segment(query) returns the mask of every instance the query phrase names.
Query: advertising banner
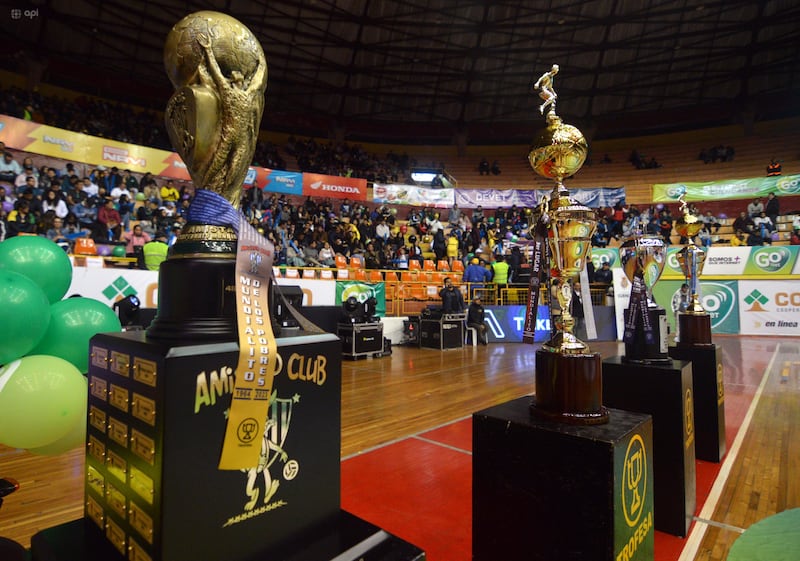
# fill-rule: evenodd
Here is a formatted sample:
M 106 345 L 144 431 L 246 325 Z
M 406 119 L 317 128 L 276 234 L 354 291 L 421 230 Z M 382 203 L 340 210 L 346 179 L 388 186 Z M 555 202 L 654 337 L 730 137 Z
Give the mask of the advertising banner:
M 541 197 L 540 191 L 528 190 L 518 190 L 510 189 L 506 190 L 488 189 L 455 189 L 455 203 L 462 208 L 474 208 L 481 206 L 486 209 L 506 208 L 515 205 L 529 208 L 536 207 Z
M 87 135 L 2 115 L 0 115 L 0 138 L 8 147 L 27 152 L 93 165 L 115 166 L 121 169 L 128 169 L 136 173 L 150 173 L 154 175 L 183 180 L 190 180 L 186 166 L 176 153 Z
M 302 196 L 327 197 L 363 201 L 367 201 L 367 183 L 365 179 L 323 175 L 319 174 L 303 173 Z
M 710 316 L 712 333 L 729 334 L 739 334 L 739 326 L 738 281 L 733 280 L 715 281 L 701 281 L 698 286 L 701 303 Z M 670 333 L 675 333 L 675 314 L 672 310 L 672 298 L 679 290 L 684 281 L 676 280 L 659 280 L 654 287 L 653 294 L 655 301 L 661 306 L 667 310 L 667 316 L 670 327 Z
M 522 334 L 527 306 L 485 306 L 485 321 L 487 328 L 488 342 L 522 342 Z M 549 307 L 538 305 L 536 316 L 534 342 L 545 342 L 550 336 L 550 326 Z
M 703 276 L 740 276 L 744 274 L 746 264 L 750 255 L 751 247 L 744 247 L 712 246 L 708 251 L 703 271 Z
M 376 311 L 376 315 L 380 316 L 384 316 L 386 311 L 385 296 L 385 287 L 384 283 L 368 283 L 356 281 L 336 281 L 335 286 L 336 295 L 334 305 L 339 306 L 350 297 L 355 297 L 360 303 L 364 303 L 368 298 L 373 297 L 377 300 Z
M 505 190 L 483 189 L 455 190 L 455 201 L 461 208 L 475 208 L 479 205 L 488 209 L 513 206 L 532 208 L 540 203 L 542 198 L 550 194 L 552 190 L 519 190 L 509 189 Z M 570 195 L 580 203 L 593 208 L 606 207 L 625 202 L 625 187 L 601 187 L 599 188 L 569 189 Z
M 781 176 L 723 180 L 708 182 L 653 184 L 653 202 L 676 202 L 681 195 L 685 195 L 685 201 L 703 201 L 725 199 L 746 199 L 758 197 L 766 197 L 771 191 L 779 195 L 800 195 L 800 175 Z
M 245 188 L 255 186 L 267 192 L 280 193 L 294 195 L 302 195 L 303 191 L 303 174 L 298 172 L 290 172 L 265 168 L 250 167 L 244 183 Z
M 740 334 L 767 335 L 788 335 L 797 336 L 800 330 L 800 281 L 751 281 L 741 280 L 738 287 L 739 300 Z
M 744 275 L 776 275 L 791 274 L 798 256 L 798 251 L 800 251 L 800 246 L 765 246 L 751 248 L 750 254 L 744 269 Z
M 596 271 L 601 268 L 603 263 L 609 262 L 611 269 L 621 267 L 619 256 L 619 252 L 617 248 L 608 248 L 592 247 L 589 254 Z
M 373 184 L 373 202 L 379 203 L 402 204 L 417 206 L 430 206 L 446 208 L 452 206 L 454 202 L 454 189 L 437 189 L 410 185 L 394 184 Z
M 667 259 L 662 274 L 662 278 L 685 278 L 685 276 L 678 261 L 677 255 L 679 251 L 683 249 L 683 246 L 670 246 L 667 250 Z
M 627 307 L 629 302 L 631 290 L 631 284 L 621 267 L 612 268 L 613 278 L 614 308 L 615 313 L 617 340 L 621 340 L 624 333 L 624 311 Z M 664 281 L 659 281 L 656 286 L 662 282 Z

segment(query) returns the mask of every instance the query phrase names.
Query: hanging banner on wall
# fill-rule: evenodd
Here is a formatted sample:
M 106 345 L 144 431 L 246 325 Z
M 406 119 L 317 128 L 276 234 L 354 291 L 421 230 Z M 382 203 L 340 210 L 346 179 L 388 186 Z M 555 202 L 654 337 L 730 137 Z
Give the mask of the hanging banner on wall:
M 766 197 L 771 191 L 778 196 L 800 194 L 800 175 L 763 177 L 744 179 L 736 179 L 707 182 L 697 182 L 658 184 L 653 184 L 653 202 L 675 202 L 683 194 L 686 201 L 701 201 L 725 199 L 745 199 L 759 197 Z
M 537 206 L 541 196 L 538 191 L 532 190 L 518 190 L 510 189 L 506 190 L 488 189 L 455 189 L 455 203 L 462 208 L 476 208 L 480 206 L 484 208 L 491 209 L 505 207 L 510 207 L 514 205 L 525 208 L 531 208 Z
M 778 275 L 787 274 L 791 274 L 798 257 L 798 251 L 800 251 L 800 246 L 764 246 L 751 248 L 749 256 L 744 269 L 744 275 L 758 275 L 773 274 Z
M 454 202 L 454 189 L 437 189 L 410 185 L 394 184 L 373 184 L 373 202 L 380 203 L 413 205 L 414 206 L 430 206 L 446 208 L 452 206 Z
M 461 208 L 475 208 L 479 206 L 489 209 L 513 206 L 532 208 L 538 205 L 542 198 L 550 195 L 551 190 L 521 190 L 509 189 L 505 190 L 487 189 L 455 189 L 455 201 Z M 608 207 L 625 202 L 625 187 L 602 187 L 600 188 L 570 189 L 570 195 L 580 203 L 591 208 Z
M 265 168 L 250 167 L 248 173 L 244 182 L 245 188 L 256 186 L 264 191 L 294 195 L 302 195 L 303 191 L 303 174 L 298 172 L 290 172 Z
M 354 297 L 360 303 L 364 303 L 369 297 L 373 297 L 377 300 L 376 309 L 376 315 L 380 316 L 384 316 L 386 311 L 385 296 L 385 287 L 384 283 L 368 283 L 356 281 L 336 281 L 335 286 L 336 294 L 335 305 L 340 305 L 350 297 Z
M 149 173 L 159 176 L 182 180 L 190 180 L 186 166 L 176 153 L 83 134 L 3 115 L 0 115 L 0 140 L 9 148 L 96 166 L 101 165 L 130 170 L 135 173 Z
M 367 200 L 367 184 L 366 179 L 335 176 L 331 176 L 319 174 L 303 173 L 302 196 L 326 197 L 364 201 Z
M 740 318 L 740 333 L 758 335 L 788 335 L 797 336 L 800 325 L 800 281 L 751 281 L 741 280 L 738 287 Z

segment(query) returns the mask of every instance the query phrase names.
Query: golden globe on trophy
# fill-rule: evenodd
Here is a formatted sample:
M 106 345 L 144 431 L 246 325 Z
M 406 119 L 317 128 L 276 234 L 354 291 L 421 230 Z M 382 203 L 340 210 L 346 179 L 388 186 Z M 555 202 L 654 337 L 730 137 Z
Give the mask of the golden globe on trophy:
M 534 237 L 531 291 L 528 303 L 528 318 L 538 303 L 538 280 L 549 267 L 551 286 L 557 286 L 557 299 L 562 312 L 559 316 L 550 316 L 555 328 L 553 335 L 536 354 L 536 394 L 530 409 L 534 415 L 570 424 L 601 424 L 609 421 L 608 410 L 602 406 L 602 375 L 600 354 L 591 352 L 588 346 L 573 334 L 574 320 L 569 312 L 573 295 L 572 280 L 583 269 L 597 222 L 594 211 L 573 199 L 562 181 L 577 172 L 586 160 L 588 145 L 582 133 L 575 127 L 564 123 L 555 113 L 556 95 L 552 82 L 560 67 L 553 65 L 552 69 L 541 76 L 534 86 L 543 101 L 539 111 L 546 116 L 547 126 L 535 136 L 529 155 L 530 164 L 536 173 L 556 182 L 552 192 L 537 208 L 532 233 Z
M 702 272 L 707 252 L 694 244 L 694 238 L 703 227 L 702 221 L 695 215 L 690 212 L 683 194 L 679 199 L 681 203 L 681 215 L 675 223 L 675 229 L 677 233 L 688 240 L 688 244 L 678 252 L 677 259 L 684 274 L 690 291 L 690 300 L 686 310 L 678 313 L 678 337 L 676 344 L 681 347 L 706 347 L 712 345 L 711 332 L 711 318 L 700 302 L 698 291 L 698 278 Z
M 625 360 L 630 362 L 651 363 L 669 362 L 668 349 L 668 327 L 666 310 L 657 304 L 652 297 L 652 289 L 662 274 L 666 261 L 667 245 L 660 235 L 636 233 L 622 242 L 619 252 L 623 271 L 632 284 L 631 295 L 629 305 L 624 314 L 625 328 L 623 339 L 625 346 Z
M 235 339 L 237 333 L 235 282 L 235 268 L 239 221 L 238 211 L 244 178 L 252 161 L 263 111 L 267 76 L 267 63 L 261 46 L 251 31 L 236 19 L 218 12 L 202 11 L 187 16 L 178 22 L 168 34 L 164 50 L 164 65 L 175 90 L 165 110 L 165 124 L 171 143 L 183 160 L 197 190 L 187 217 L 188 222 L 160 269 L 158 314 L 148 332 L 149 337 L 167 340 L 185 339 L 202 340 Z

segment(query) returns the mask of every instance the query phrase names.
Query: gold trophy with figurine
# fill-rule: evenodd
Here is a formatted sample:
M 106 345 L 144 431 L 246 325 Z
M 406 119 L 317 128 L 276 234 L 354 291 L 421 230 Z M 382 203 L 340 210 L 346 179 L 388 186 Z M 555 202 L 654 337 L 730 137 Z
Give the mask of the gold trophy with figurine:
M 557 95 L 552 82 L 560 67 L 554 64 L 552 69 L 541 76 L 534 86 L 543 101 L 539 111 L 546 116 L 547 126 L 536 135 L 529 154 L 530 164 L 536 173 L 555 182 L 553 190 L 536 209 L 533 231 L 534 240 L 546 238 L 546 243 L 534 244 L 534 259 L 549 265 L 551 283 L 557 287 L 557 300 L 562 313 L 551 318 L 555 328 L 552 336 L 536 354 L 536 394 L 530 410 L 534 415 L 570 424 L 601 424 L 608 421 L 608 410 L 602 406 L 602 374 L 600 354 L 592 352 L 586 344 L 573 334 L 574 320 L 570 312 L 573 295 L 572 280 L 585 266 L 591 239 L 597 224 L 595 212 L 572 198 L 562 181 L 577 172 L 586 160 L 588 145 L 582 133 L 575 127 L 564 123 L 555 111 Z M 540 246 L 544 255 L 536 255 Z
M 675 223 L 675 229 L 679 235 L 688 239 L 688 244 L 678 252 L 677 259 L 685 277 L 690 290 L 690 299 L 686 310 L 678 313 L 678 339 L 675 344 L 680 347 L 708 347 L 713 345 L 711 338 L 711 318 L 700 302 L 698 291 L 698 278 L 702 272 L 706 257 L 706 251 L 695 245 L 694 238 L 702 228 L 703 224 L 699 217 L 690 212 L 682 194 L 679 199 L 681 203 L 681 215 Z

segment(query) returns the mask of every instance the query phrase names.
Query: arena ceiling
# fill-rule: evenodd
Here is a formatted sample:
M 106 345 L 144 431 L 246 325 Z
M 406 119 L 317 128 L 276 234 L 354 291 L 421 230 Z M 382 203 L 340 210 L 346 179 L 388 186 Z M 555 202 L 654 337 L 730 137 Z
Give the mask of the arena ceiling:
M 24 3 L 20 0 L 21 18 L 3 16 L 0 44 L 8 56 L 0 64 L 17 71 L 41 70 L 43 81 L 162 110 L 172 90 L 164 72 L 162 52 L 166 34 L 185 14 L 200 10 L 219 10 L 235 16 L 253 30 L 264 46 L 269 70 L 264 128 L 365 140 L 450 142 L 459 133 L 471 143 L 511 142 L 528 137 L 542 123 L 532 83 L 555 62 L 562 68 L 556 79 L 559 115 L 569 122 L 589 128 L 595 138 L 796 115 L 800 104 L 800 4 L 796 0 L 724 1 L 678 0 L 269 0 L 41 0 Z

